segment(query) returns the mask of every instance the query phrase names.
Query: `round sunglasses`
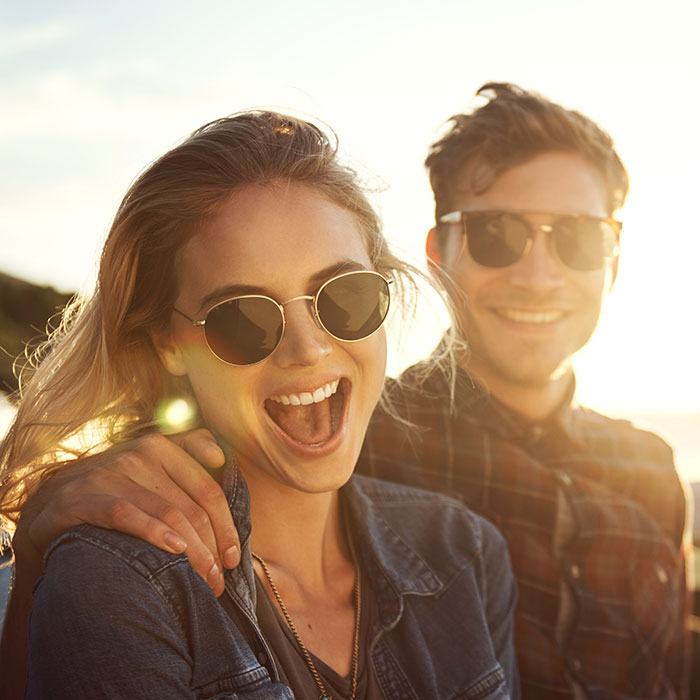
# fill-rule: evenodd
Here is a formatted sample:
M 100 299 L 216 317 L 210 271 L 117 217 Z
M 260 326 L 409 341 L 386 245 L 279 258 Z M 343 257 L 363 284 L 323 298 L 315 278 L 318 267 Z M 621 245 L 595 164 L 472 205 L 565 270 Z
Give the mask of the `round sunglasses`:
M 494 211 L 455 211 L 439 217 L 438 224 L 461 224 L 469 253 L 474 261 L 485 267 L 498 268 L 510 266 L 526 255 L 532 243 L 536 230 L 541 230 L 549 234 L 550 245 L 562 263 L 575 271 L 593 271 L 601 269 L 607 261 L 619 254 L 619 240 L 622 223 L 612 218 L 545 212 Z M 551 223 L 536 225 L 530 222 L 523 214 L 548 214 L 554 217 Z
M 214 355 L 225 363 L 238 366 L 256 365 L 271 355 L 281 342 L 286 324 L 284 307 L 294 301 L 305 300 L 311 301 L 315 318 L 320 326 L 335 339 L 346 342 L 360 341 L 369 337 L 379 330 L 387 316 L 390 304 L 390 281 L 377 272 L 366 270 L 355 270 L 338 275 L 326 281 L 314 295 L 300 295 L 282 303 L 264 295 L 244 295 L 222 300 L 209 309 L 203 320 L 195 320 L 173 306 L 175 311 L 196 326 L 203 328 L 207 345 Z

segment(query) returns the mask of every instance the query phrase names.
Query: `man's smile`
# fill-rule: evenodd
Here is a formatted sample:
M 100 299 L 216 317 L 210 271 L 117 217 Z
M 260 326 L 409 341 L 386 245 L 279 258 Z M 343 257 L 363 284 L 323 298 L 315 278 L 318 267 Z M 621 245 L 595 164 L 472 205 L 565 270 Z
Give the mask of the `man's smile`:
M 506 307 L 490 308 L 494 314 L 507 320 L 525 324 L 553 324 L 564 319 L 570 313 L 569 311 L 545 309 L 537 310 L 530 310 Z

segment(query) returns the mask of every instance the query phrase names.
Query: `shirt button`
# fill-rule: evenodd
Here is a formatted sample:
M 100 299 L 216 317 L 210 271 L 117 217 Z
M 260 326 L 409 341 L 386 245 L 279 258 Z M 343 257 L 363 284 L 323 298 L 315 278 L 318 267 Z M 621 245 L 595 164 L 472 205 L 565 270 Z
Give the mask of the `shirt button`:
M 664 568 L 660 565 L 656 563 L 655 568 L 658 579 L 662 584 L 666 584 L 668 581 L 668 575 Z
M 572 564 L 570 568 L 570 573 L 573 579 L 578 579 L 580 576 L 580 567 L 576 564 Z
M 582 668 L 582 664 L 579 659 L 575 658 L 571 661 L 571 666 L 575 672 L 580 672 Z
M 264 666 L 267 664 L 268 660 L 266 653 L 262 651 L 261 651 L 257 653 L 257 658 L 260 664 Z

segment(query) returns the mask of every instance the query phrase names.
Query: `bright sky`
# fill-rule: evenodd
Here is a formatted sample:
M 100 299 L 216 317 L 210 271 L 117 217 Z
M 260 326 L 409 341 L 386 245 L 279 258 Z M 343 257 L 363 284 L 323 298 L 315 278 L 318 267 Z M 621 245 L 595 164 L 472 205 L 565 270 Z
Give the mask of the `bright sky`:
M 590 0 L 586 4 L 544 0 L 447 1 L 378 0 L 243 3 L 130 0 L 115 3 L 25 1 L 5 4 L 0 12 L 0 218 L 1 270 L 61 289 L 76 289 L 94 275 L 95 261 L 112 216 L 130 181 L 146 164 L 204 121 L 250 106 L 273 106 L 322 118 L 339 133 L 343 149 L 383 190 L 377 198 L 390 239 L 413 260 L 422 260 L 423 236 L 432 223 L 432 198 L 421 162 L 439 126 L 453 113 L 470 108 L 473 92 L 489 79 L 515 82 L 590 115 L 612 134 L 631 175 L 632 193 L 622 214 L 624 220 L 621 271 L 595 339 L 576 360 L 580 399 L 600 410 L 621 413 L 700 410 L 696 305 L 700 297 L 698 268 L 700 220 L 696 203 L 700 157 L 700 95 L 696 87 L 700 63 L 697 35 L 700 13 L 696 0 L 669 0 L 652 3 L 635 0 Z M 394 361 L 394 368 L 428 351 L 437 336 L 423 331 L 407 344 L 411 352 Z

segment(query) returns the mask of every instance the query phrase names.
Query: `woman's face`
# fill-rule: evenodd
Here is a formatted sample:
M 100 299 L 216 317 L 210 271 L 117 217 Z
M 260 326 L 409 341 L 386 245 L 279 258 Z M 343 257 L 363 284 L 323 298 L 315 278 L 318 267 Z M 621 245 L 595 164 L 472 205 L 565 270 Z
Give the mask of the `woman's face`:
M 386 341 L 383 329 L 362 341 L 345 342 L 334 339 L 315 322 L 311 301 L 299 300 L 285 306 L 286 326 L 282 340 L 274 352 L 258 364 L 240 367 L 225 364 L 208 349 L 203 330 L 178 314 L 173 314 L 171 336 L 158 342 L 161 356 L 169 372 L 188 376 L 207 427 L 232 446 L 244 475 L 281 483 L 309 493 L 336 489 L 348 479 L 358 457 L 370 417 L 381 390 L 385 373 Z M 178 292 L 175 307 L 194 319 L 203 319 L 208 309 L 219 301 L 241 294 L 263 294 L 281 303 L 301 295 L 313 295 L 325 281 L 342 271 L 372 268 L 354 215 L 303 184 L 294 183 L 263 186 L 248 186 L 234 193 L 221 209 L 182 249 L 176 261 Z M 309 400 L 301 394 L 310 394 L 315 400 L 312 404 L 295 406 L 296 400 Z M 336 390 L 328 399 L 320 396 Z

